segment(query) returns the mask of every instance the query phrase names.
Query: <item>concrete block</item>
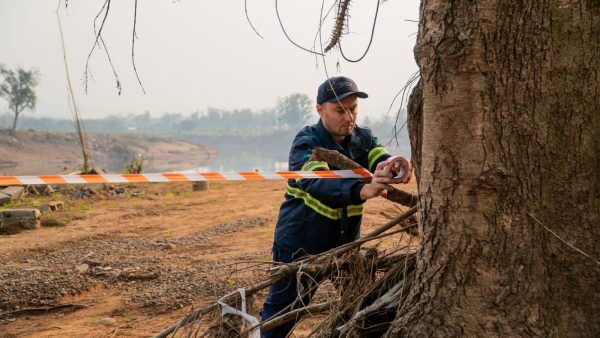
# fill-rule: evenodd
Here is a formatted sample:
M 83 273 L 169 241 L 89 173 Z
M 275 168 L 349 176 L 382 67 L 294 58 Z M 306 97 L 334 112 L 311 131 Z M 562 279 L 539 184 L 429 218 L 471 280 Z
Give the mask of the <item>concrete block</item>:
M 6 195 L 10 196 L 12 202 L 19 199 L 23 196 L 25 188 L 21 186 L 10 186 L 1 190 L 0 191 L 0 192 Z
M 0 193 L 0 206 L 10 202 L 11 201 L 11 197 L 10 196 L 5 194 L 1 192 Z
M 62 201 L 52 201 L 48 203 L 49 206 L 51 211 L 63 211 L 64 209 L 64 202 Z
M 41 212 L 37 209 L 9 209 L 0 211 L 0 223 L 5 224 L 9 224 L 14 227 L 14 226 L 18 225 L 25 229 L 34 229 L 41 226 Z
M 62 201 L 52 201 L 47 203 L 41 204 L 37 206 L 37 209 L 44 214 L 53 211 L 63 211 L 64 209 L 64 202 Z

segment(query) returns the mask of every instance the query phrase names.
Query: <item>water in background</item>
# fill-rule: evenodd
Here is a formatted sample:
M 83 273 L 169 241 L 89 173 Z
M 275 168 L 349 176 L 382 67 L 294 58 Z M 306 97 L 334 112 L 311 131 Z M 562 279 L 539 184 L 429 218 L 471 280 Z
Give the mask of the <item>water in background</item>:
M 206 165 L 193 169 L 203 172 L 228 172 L 251 171 L 284 171 L 288 170 L 288 160 L 290 143 L 288 146 L 269 147 L 269 149 L 252 149 L 242 146 L 214 147 L 217 152 L 217 158 Z M 398 148 L 394 145 L 390 145 L 386 148 L 393 154 L 410 158 L 410 149 L 407 147 Z

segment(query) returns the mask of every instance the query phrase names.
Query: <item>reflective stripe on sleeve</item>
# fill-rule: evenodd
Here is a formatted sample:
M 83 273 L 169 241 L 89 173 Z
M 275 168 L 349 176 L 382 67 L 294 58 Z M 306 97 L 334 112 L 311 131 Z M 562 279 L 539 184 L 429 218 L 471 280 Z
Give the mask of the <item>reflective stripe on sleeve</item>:
M 305 205 L 312 209 L 319 214 L 330 219 L 335 220 L 339 220 L 342 216 L 342 212 L 343 208 L 331 208 L 327 206 L 322 203 L 317 199 L 313 197 L 308 193 L 298 188 L 295 188 L 288 185 L 287 188 L 286 193 L 291 196 L 295 198 L 302 199 Z M 348 213 L 348 217 L 355 216 L 361 216 L 362 214 L 363 204 L 359 205 L 351 205 L 347 207 Z
M 375 169 L 373 166 L 376 161 L 383 155 L 385 154 L 389 154 L 389 152 L 385 148 L 381 146 L 377 146 L 370 150 L 368 154 L 368 163 L 369 169 L 372 173 Z
M 312 171 L 316 169 L 320 169 L 329 170 L 329 167 L 327 163 L 322 161 L 308 161 L 303 164 L 301 171 Z
M 321 161 L 309 161 L 305 162 L 301 169 L 303 171 L 313 171 L 318 169 L 329 170 L 329 166 L 328 163 Z M 303 178 L 297 178 L 296 181 L 297 182 Z

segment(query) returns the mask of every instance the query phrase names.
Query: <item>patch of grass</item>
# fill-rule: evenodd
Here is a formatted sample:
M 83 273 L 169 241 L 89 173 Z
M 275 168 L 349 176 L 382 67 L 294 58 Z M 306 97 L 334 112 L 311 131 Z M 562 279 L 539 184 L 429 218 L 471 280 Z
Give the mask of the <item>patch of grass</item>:
M 90 205 L 86 204 L 81 204 L 77 207 L 81 210 L 84 211 L 92 210 L 92 207 Z
M 167 231 L 163 233 L 163 237 L 166 238 L 172 238 L 173 236 L 172 232 L 171 231 Z
M 44 201 L 39 198 L 21 198 L 21 199 L 14 201 L 9 202 L 0 207 L 0 210 L 4 210 L 13 208 L 20 207 L 28 206 L 35 207 L 43 202 Z
M 121 322 L 125 323 L 129 323 L 134 321 L 136 319 L 131 317 L 126 316 L 121 318 Z
M 270 229 L 263 227 L 257 227 L 256 230 L 260 236 L 267 238 L 271 238 L 272 236 L 272 232 Z

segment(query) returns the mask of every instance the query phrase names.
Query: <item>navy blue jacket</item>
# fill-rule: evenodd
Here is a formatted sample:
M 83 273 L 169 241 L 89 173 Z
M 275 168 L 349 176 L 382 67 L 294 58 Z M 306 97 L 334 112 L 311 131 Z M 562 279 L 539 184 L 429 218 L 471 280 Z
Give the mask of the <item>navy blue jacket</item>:
M 359 236 L 363 202 L 360 197 L 360 190 L 364 184 L 357 179 L 290 179 L 286 189 L 285 200 L 281 206 L 275 231 L 274 248 L 301 254 L 317 254 L 354 240 Z M 378 163 L 390 157 L 387 151 L 372 134 L 370 129 L 355 126 L 352 134 L 346 137 L 342 145 L 337 144 L 320 121 L 314 125 L 304 127 L 295 138 L 289 155 L 289 169 L 293 171 L 304 170 L 335 170 L 340 168 L 330 167 L 326 162 L 310 161 L 313 147 L 321 147 L 338 151 L 373 172 Z

